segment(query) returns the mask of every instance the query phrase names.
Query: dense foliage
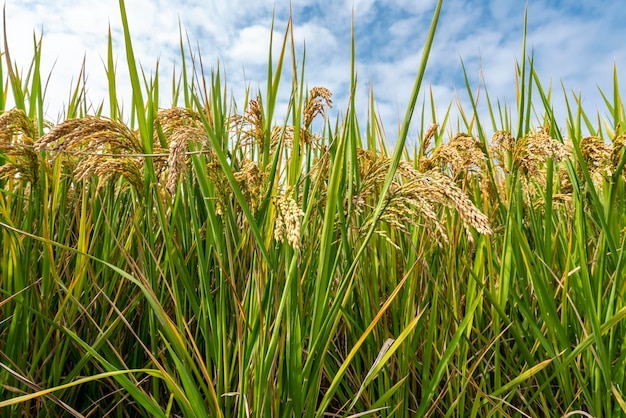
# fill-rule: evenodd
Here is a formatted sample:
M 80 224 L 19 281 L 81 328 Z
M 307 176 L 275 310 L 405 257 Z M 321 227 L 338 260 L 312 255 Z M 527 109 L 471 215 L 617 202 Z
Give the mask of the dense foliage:
M 120 0 L 133 93 L 131 115 L 124 114 L 118 101 L 111 43 L 108 57 L 109 109 L 88 113 L 82 85 L 76 87 L 64 121 L 56 125 L 44 121 L 42 82 L 39 72 L 40 42 L 36 46 L 30 73 L 20 75 L 5 46 L 5 63 L 0 65 L 0 378 L 0 415 L 5 416 L 290 416 L 606 416 L 626 414 L 622 391 L 625 386 L 626 282 L 624 267 L 626 119 L 617 84 L 606 102 L 610 119 L 593 121 L 580 106 L 579 96 L 568 102 L 568 116 L 562 127 L 551 115 L 551 92 L 544 90 L 528 58 L 518 68 L 516 122 L 510 109 L 492 106 L 488 122 L 462 110 L 457 127 L 446 118 L 429 126 L 422 108 L 419 146 L 411 152 L 405 143 L 442 2 L 437 7 L 405 119 L 391 154 L 379 120 L 373 110 L 364 125 L 357 121 L 353 98 L 358 84 L 352 68 L 352 95 L 345 114 L 330 121 L 331 92 L 323 87 L 305 88 L 303 65 L 293 53 L 289 26 L 279 58 L 269 56 L 268 89 L 239 110 L 221 93 L 226 90 L 218 71 L 207 77 L 181 50 L 182 75 L 173 81 L 174 95 L 170 109 L 158 109 L 158 76 L 150 82 L 137 70 L 123 4 Z M 292 64 L 292 96 L 283 125 L 273 125 L 283 65 Z M 16 107 L 4 109 L 10 90 Z

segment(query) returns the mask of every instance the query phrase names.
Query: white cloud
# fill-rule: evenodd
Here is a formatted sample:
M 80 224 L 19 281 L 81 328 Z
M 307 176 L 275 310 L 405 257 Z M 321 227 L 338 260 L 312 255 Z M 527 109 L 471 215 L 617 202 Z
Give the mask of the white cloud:
M 257 65 L 266 63 L 268 58 L 269 44 L 269 38 L 271 31 L 269 27 L 258 25 L 254 25 L 242 29 L 233 43 L 227 53 L 228 57 L 236 61 L 250 65 Z M 274 31 L 274 39 L 280 39 L 278 32 Z M 275 48 L 279 45 L 274 44 Z
M 308 22 L 304 24 L 294 26 L 294 36 L 296 43 L 301 45 L 305 43 L 308 45 L 307 48 L 315 52 L 330 54 L 334 52 L 337 46 L 337 41 L 335 35 L 328 28 L 315 23 Z
M 398 113 L 401 118 L 414 82 L 435 1 L 387 0 L 345 0 L 334 2 L 319 0 L 301 0 L 292 5 L 297 61 L 301 59 L 302 47 L 306 43 L 307 57 L 305 76 L 308 86 L 323 85 L 335 92 L 334 101 L 337 109 L 346 109 L 349 91 L 352 9 L 354 4 L 357 40 L 357 69 L 360 81 L 358 100 L 361 115 L 367 111 L 367 86 L 372 79 L 379 110 L 391 137 L 396 131 Z M 227 0 L 126 0 L 126 6 L 136 56 L 148 74 L 154 71 L 156 60 L 160 59 L 162 106 L 169 106 L 167 88 L 174 63 L 179 68 L 179 20 L 191 43 L 192 53 L 200 52 L 206 69 L 215 67 L 218 61 L 226 70 L 229 87 L 241 107 L 247 82 L 254 89 L 264 88 L 270 29 L 274 10 L 274 57 L 281 45 L 290 9 L 288 0 Z M 107 30 L 111 24 L 121 97 L 129 98 L 125 53 L 117 0 L 68 1 L 7 0 L 7 29 L 11 57 L 22 71 L 27 71 L 31 59 L 33 31 L 43 35 L 42 73 L 46 76 L 56 60 L 47 98 L 49 115 L 54 120 L 67 101 L 71 82 L 75 82 L 85 57 L 89 96 L 96 106 L 109 97 L 103 63 L 106 58 Z M 460 59 L 464 62 L 470 82 L 475 91 L 482 69 L 492 101 L 499 98 L 515 105 L 515 61 L 521 59 L 522 28 L 525 2 L 447 0 L 444 5 L 422 90 L 426 94 L 431 83 L 436 105 L 443 112 L 458 93 L 465 107 L 467 102 Z M 613 62 L 621 72 L 626 66 L 626 54 L 622 45 L 626 30 L 619 20 L 620 5 L 615 2 L 560 2 L 560 7 L 546 0 L 530 0 L 529 4 L 528 53 L 534 48 L 536 69 L 545 84 L 554 83 L 555 104 L 559 100 L 561 79 L 570 90 L 582 91 L 584 102 L 593 111 L 603 106 L 595 84 L 609 92 L 612 87 Z M 280 100 L 285 102 L 291 81 L 283 77 L 284 96 Z M 291 65 L 285 65 L 285 77 L 290 77 Z
M 389 33 L 395 37 L 402 39 L 410 36 L 415 32 L 415 28 L 419 21 L 417 17 L 409 17 L 391 23 L 389 29 Z

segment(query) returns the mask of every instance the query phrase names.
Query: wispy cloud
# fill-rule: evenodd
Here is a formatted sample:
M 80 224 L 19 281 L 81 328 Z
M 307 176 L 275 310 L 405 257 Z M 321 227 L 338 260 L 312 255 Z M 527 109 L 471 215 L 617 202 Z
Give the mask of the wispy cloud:
M 367 88 L 372 81 L 380 113 L 392 142 L 395 135 L 398 117 L 403 116 L 436 0 L 417 2 L 406 0 L 345 0 L 334 2 L 307 0 L 291 5 L 298 60 L 306 44 L 306 79 L 309 86 L 324 85 L 333 90 L 338 110 L 346 109 L 349 84 L 351 24 L 354 17 L 357 70 L 360 82 L 358 101 L 362 115 L 367 111 Z M 291 7 L 286 1 L 202 0 L 134 0 L 126 3 L 137 58 L 148 73 L 153 72 L 158 59 L 160 74 L 167 80 L 175 66 L 179 67 L 179 29 L 188 37 L 193 49 L 201 54 L 206 67 L 215 67 L 218 62 L 227 72 L 229 88 L 237 102 L 242 101 L 248 84 L 254 90 L 264 87 L 270 34 L 273 18 L 275 48 L 281 43 Z M 58 119 L 84 60 L 88 79 L 88 97 L 96 106 L 108 98 L 104 66 L 108 30 L 110 25 L 118 65 L 120 89 L 128 91 L 121 26 L 117 0 L 95 0 L 90 2 L 31 0 L 8 0 L 6 5 L 8 41 L 13 60 L 26 72 L 32 55 L 33 32 L 43 35 L 43 72 L 53 71 L 47 93 L 48 117 Z M 586 110 L 605 112 L 597 87 L 611 91 L 613 63 L 620 69 L 626 67 L 626 51 L 621 45 L 626 33 L 620 17 L 623 13 L 617 1 L 561 1 L 533 0 L 528 2 L 528 54 L 533 54 L 537 72 L 545 83 L 553 82 L 556 109 L 562 123 L 564 115 L 560 86 L 561 80 L 569 91 L 582 92 Z M 462 61 L 473 89 L 477 89 L 482 71 L 492 100 L 499 98 L 512 105 L 515 101 L 515 63 L 520 61 L 525 3 L 521 2 L 447 0 L 444 7 L 423 87 L 425 95 L 432 93 L 440 113 L 458 97 L 467 108 L 469 100 L 465 91 Z M 163 100 L 162 107 L 171 104 Z

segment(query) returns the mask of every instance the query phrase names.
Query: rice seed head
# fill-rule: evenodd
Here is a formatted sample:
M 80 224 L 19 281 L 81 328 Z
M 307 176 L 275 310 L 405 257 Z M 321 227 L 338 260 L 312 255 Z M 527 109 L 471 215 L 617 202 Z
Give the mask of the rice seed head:
M 422 138 L 419 142 L 418 157 L 417 164 L 421 172 L 422 171 L 427 171 L 431 169 L 435 166 L 435 163 L 431 160 L 432 152 L 431 148 L 432 144 L 432 140 L 435 136 L 438 128 L 439 128 L 439 124 L 433 124 L 425 133 Z
M 0 153 L 4 156 L 7 161 L 0 169 L 0 178 L 7 179 L 15 178 L 30 182 L 36 182 L 38 178 L 38 171 L 40 162 L 33 145 L 37 135 L 37 130 L 34 122 L 30 120 L 24 111 L 14 108 L 0 114 Z
M 295 129 L 292 125 L 283 126 L 273 125 L 271 132 L 271 137 L 270 141 L 271 145 L 271 153 L 275 152 L 280 140 L 282 139 L 282 143 L 285 147 L 290 148 L 293 146 L 293 142 L 294 138 Z
M 136 158 L 120 157 L 108 157 L 95 155 L 81 160 L 78 164 L 75 170 L 75 177 L 77 181 L 85 180 L 93 176 L 98 176 L 98 189 L 120 177 L 124 177 L 128 183 L 141 193 L 143 190 L 143 179 L 142 162 Z
M 411 161 L 401 161 L 397 171 L 398 176 L 393 180 L 381 220 L 397 227 L 401 230 L 406 231 L 409 225 L 417 225 L 420 218 L 427 220 L 427 227 L 433 228 L 444 243 L 448 243 L 448 239 L 445 227 L 438 214 L 437 207 L 442 206 L 456 210 L 459 214 L 468 233 L 468 239 L 472 240 L 471 227 L 481 234 L 492 234 L 488 218 L 473 204 L 469 198 L 456 184 L 451 178 L 437 170 L 422 172 L 416 169 Z M 362 179 L 362 199 L 366 200 L 366 194 L 371 193 L 375 198 L 381 184 L 385 177 L 390 165 L 390 158 L 376 155 L 371 151 L 359 150 L 360 173 L 363 172 Z
M 493 232 L 490 226 L 488 217 L 481 212 L 473 203 L 465 193 L 458 187 L 452 179 L 444 174 L 437 171 L 433 171 L 425 173 L 420 173 L 420 176 L 413 179 L 410 184 L 412 183 L 413 194 L 423 196 L 425 201 L 431 204 L 438 204 L 457 211 L 463 222 L 469 240 L 473 240 L 470 228 L 471 226 L 479 233 L 485 235 L 491 235 Z
M 539 178 L 545 181 L 545 175 L 544 164 L 549 158 L 558 163 L 568 157 L 568 153 L 564 144 L 553 138 L 548 133 L 550 128 L 543 126 L 527 134 L 516 142 L 513 152 L 514 164 L 529 178 Z
M 361 186 L 359 192 L 364 198 L 376 192 L 383 183 L 386 177 L 389 165 L 389 161 L 385 158 L 379 157 L 372 151 L 360 149 L 357 149 L 358 162 L 359 166 L 359 174 L 361 181 Z
M 310 90 L 308 101 L 303 110 L 303 123 L 299 130 L 300 142 L 317 149 L 320 141 L 319 136 L 311 133 L 311 125 L 314 119 L 320 114 L 324 119 L 328 108 L 332 108 L 332 93 L 327 88 L 321 87 L 315 87 Z M 296 127 L 292 126 L 278 127 L 276 126 L 272 128 L 271 141 L 272 152 L 274 152 L 280 138 L 283 137 L 283 145 L 289 148 L 293 147 L 293 143 L 294 135 L 296 131 Z
M 436 132 L 439 127 L 439 124 L 434 123 L 436 124 L 431 125 L 427 131 L 426 132 L 422 140 L 424 142 L 429 143 L 434 136 L 435 136 Z
M 528 146 L 534 148 L 532 152 L 540 155 L 544 160 L 551 159 L 557 162 L 563 161 L 569 154 L 565 145 L 549 135 L 550 129 L 548 126 L 540 126 L 535 131 L 528 134 L 529 137 L 528 142 Z
M 275 219 L 274 236 L 277 242 L 286 242 L 296 250 L 301 249 L 301 221 L 304 216 L 304 212 L 300 208 L 295 200 L 290 195 L 289 190 L 285 194 L 277 196 L 274 201 L 277 210 Z
M 547 169 L 546 162 L 550 160 L 557 164 L 570 156 L 571 153 L 567 145 L 549 135 L 550 130 L 549 126 L 541 126 L 516 140 L 511 134 L 505 131 L 496 131 L 491 139 L 490 152 L 496 165 L 505 173 L 509 173 L 515 169 L 519 171 L 521 184 L 524 194 L 531 199 L 537 193 L 537 189 L 545 187 L 547 180 Z M 498 189 L 505 187 L 503 183 L 496 179 L 496 183 L 502 183 L 494 187 Z M 486 182 L 485 186 L 493 187 Z M 489 195 L 493 194 L 489 189 Z
M 491 143 L 494 150 L 499 150 L 512 152 L 514 148 L 516 140 L 510 133 L 506 131 L 500 130 L 501 131 L 496 131 L 492 137 Z
M 580 150 L 584 161 L 585 161 L 593 182 L 596 187 L 601 187 L 604 182 L 604 179 L 612 175 L 612 146 L 603 141 L 602 139 L 596 136 L 589 136 L 584 138 L 580 142 Z
M 325 118 L 327 108 L 332 108 L 332 92 L 328 89 L 324 87 L 313 87 L 309 93 L 309 99 L 304 109 L 304 118 L 303 123 L 305 130 L 309 129 L 312 122 L 316 116 L 321 115 Z
M 242 137 L 241 144 L 243 146 L 247 146 L 253 144 L 263 147 L 265 142 L 264 120 L 263 111 L 258 96 L 256 100 L 250 100 L 244 115 L 240 115 L 236 114 L 230 117 L 227 122 L 230 127 L 230 131 Z
M 256 162 L 246 159 L 242 163 L 241 167 L 234 175 L 247 202 L 253 213 L 259 209 L 262 203 L 262 199 L 266 190 L 267 185 L 265 173 L 262 172 Z
M 14 108 L 0 114 L 0 149 L 4 152 L 11 152 L 11 145 L 18 145 L 25 144 L 32 145 L 33 142 L 36 135 L 36 130 L 33 121 L 31 121 L 23 110 Z
M 155 125 L 155 137 L 154 142 L 155 144 L 159 142 L 157 137 L 159 129 L 166 139 L 171 137 L 171 135 L 180 127 L 202 127 L 202 120 L 200 114 L 192 109 L 176 107 L 173 108 L 163 109 L 159 111 L 154 123 Z
M 512 167 L 509 166 L 509 155 L 511 155 L 515 147 L 516 140 L 509 132 L 502 130 L 494 132 L 490 142 L 490 154 L 494 160 L 494 164 L 500 168 L 505 173 L 509 173 Z
M 187 140 L 186 136 L 183 134 L 183 130 L 179 129 L 169 142 L 169 154 L 167 164 L 169 171 L 166 187 L 170 195 L 174 196 L 176 192 L 179 177 L 186 169 L 186 153 L 188 149 Z
M 614 137 L 612 141 L 611 162 L 614 171 L 616 169 L 621 159 L 622 154 L 624 149 L 626 145 L 626 132 Z
M 189 150 L 189 144 L 208 144 L 209 140 L 206 131 L 201 127 L 186 125 L 181 125 L 176 127 L 172 130 L 167 138 L 169 147 L 167 163 L 168 171 L 167 175 L 166 188 L 170 195 L 174 196 L 180 179 L 187 171 L 189 166 L 187 154 Z M 213 151 L 207 149 L 207 153 L 213 155 Z
M 35 151 L 48 151 L 53 158 L 62 158 L 63 164 L 71 171 L 77 180 L 85 180 L 93 176 L 98 176 L 100 180 L 98 187 L 110 179 L 120 176 L 124 178 L 141 193 L 143 186 L 142 178 L 143 162 L 142 158 L 126 156 L 128 154 L 141 154 L 143 150 L 136 132 L 131 131 L 124 123 L 103 117 L 88 116 L 81 118 L 67 120 L 56 126 L 35 142 Z
M 99 153 L 112 153 L 116 154 L 129 153 L 141 153 L 143 149 L 136 133 L 132 131 L 122 122 L 112 120 L 105 117 L 87 116 L 83 118 L 66 120 L 53 128 L 45 135 L 35 142 L 35 151 L 75 151 Z
M 160 157 L 154 157 L 154 167 L 161 184 L 165 184 L 165 190 L 173 197 L 180 179 L 187 171 L 188 165 L 187 151 L 188 153 L 190 144 L 200 145 L 201 148 L 208 148 L 210 141 L 203 127 L 201 115 L 192 109 L 176 107 L 160 110 L 154 122 L 154 133 L 153 144 L 154 152 L 158 154 L 168 153 L 167 159 Z
M 227 206 L 231 201 L 232 191 L 229 183 L 223 172 L 222 168 L 218 159 L 213 154 L 209 154 L 208 162 L 206 166 L 208 178 L 214 186 L 215 194 L 215 209 L 217 215 L 222 216 Z
M 442 145 L 435 149 L 431 158 L 431 165 L 435 166 L 439 166 L 443 168 L 449 167 L 451 173 L 453 178 L 477 175 L 484 171 L 486 157 L 478 140 L 464 133 L 459 133 L 450 140 L 448 144 Z
M 589 136 L 582 139 L 580 143 L 581 154 L 588 165 L 590 169 L 595 169 L 605 167 L 610 159 L 611 153 L 611 147 L 600 138 L 596 136 Z

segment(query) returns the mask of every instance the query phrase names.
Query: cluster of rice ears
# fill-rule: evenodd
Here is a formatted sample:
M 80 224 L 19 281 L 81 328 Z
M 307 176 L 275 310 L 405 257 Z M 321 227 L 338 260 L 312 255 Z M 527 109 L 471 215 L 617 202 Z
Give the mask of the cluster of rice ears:
M 110 89 L 108 116 L 88 105 L 83 80 L 72 90 L 64 121 L 54 125 L 44 120 L 44 90 L 39 70 L 42 39 L 35 39 L 31 69 L 22 75 L 5 46 L 0 75 L 0 416 L 232 417 L 415 416 L 617 416 L 625 414 L 626 321 L 624 254 L 626 219 L 625 161 L 626 119 L 615 75 L 613 96 L 604 96 L 611 119 L 591 119 L 580 106 L 581 96 L 566 96 L 567 119 L 561 127 L 551 113 L 551 90 L 544 90 L 523 47 L 514 108 L 489 102 L 489 121 L 480 121 L 475 99 L 469 115 L 460 107 L 459 123 L 436 120 L 434 108 L 420 110 L 418 147 L 411 151 L 405 146 L 442 2 L 437 5 L 409 105 L 392 154 L 372 100 L 365 126 L 357 121 L 355 103 L 357 85 L 352 44 L 351 95 L 344 114 L 330 121 L 331 91 L 305 86 L 303 62 L 297 59 L 289 24 L 278 57 L 268 56 L 267 91 L 245 97 L 243 110 L 225 97 L 226 86 L 218 70 L 206 77 L 199 57 L 189 58 L 181 42 L 181 71 L 172 79 L 172 108 L 159 110 L 159 74 L 149 78 L 137 70 L 123 1 L 119 1 L 133 91 L 129 116 L 118 102 L 111 36 L 106 66 Z M 278 89 L 285 65 L 291 64 L 291 97 L 283 124 L 275 124 Z M 11 92 L 16 106 L 5 110 L 7 93 Z M 467 82 L 468 98 L 477 97 Z

